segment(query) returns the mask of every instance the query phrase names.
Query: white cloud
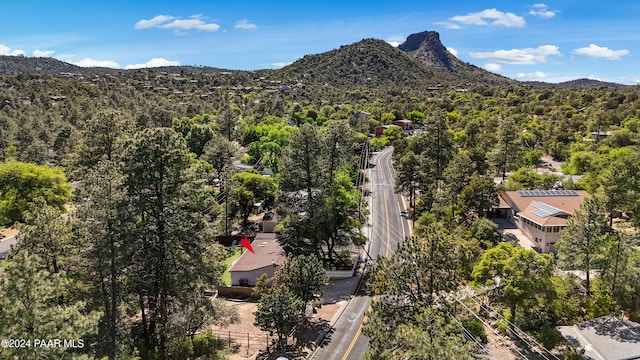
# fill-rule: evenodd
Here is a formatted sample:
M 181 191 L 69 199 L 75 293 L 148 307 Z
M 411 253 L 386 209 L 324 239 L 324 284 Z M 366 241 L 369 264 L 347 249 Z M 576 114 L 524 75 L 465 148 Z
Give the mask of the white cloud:
M 395 47 L 397 47 L 405 41 L 405 36 L 401 35 L 392 35 L 388 37 L 387 36 L 386 42 L 391 45 Z
M 38 57 L 50 57 L 56 51 L 52 50 L 34 50 L 33 52 L 33 56 Z
M 462 29 L 462 26 L 459 25 L 451 22 L 435 22 L 436 25 L 440 25 L 448 29 L 457 30 Z
M 24 50 L 16 49 L 12 50 L 8 47 L 2 44 L 0 44 L 0 55 L 7 55 L 12 56 L 25 55 L 25 51 Z
M 139 21 L 135 24 L 135 29 L 144 29 L 156 27 L 160 26 L 160 25 L 165 23 L 174 19 L 174 17 L 173 16 L 165 15 L 158 15 L 151 19 L 147 20 L 144 19 Z
M 138 21 L 135 25 L 135 29 L 164 28 L 169 29 L 173 29 L 177 31 L 184 30 L 216 31 L 221 27 L 217 24 L 204 22 L 202 15 L 194 15 L 187 19 L 179 19 L 173 16 L 165 15 L 158 15 L 151 19 Z
M 72 64 L 74 64 L 81 67 L 103 67 L 110 68 L 119 69 L 121 68 L 119 64 L 114 61 L 108 60 L 96 60 L 89 58 L 85 58 L 81 60 Z
M 55 57 L 56 59 L 67 62 L 71 61 L 74 57 L 75 59 L 75 55 L 66 53 L 64 54 L 60 54 Z
M 480 12 L 472 13 L 465 15 L 458 15 L 447 19 L 454 24 L 473 25 L 485 26 L 489 25 L 494 26 L 517 27 L 524 27 L 526 23 L 525 19 L 512 13 L 501 12 L 494 8 L 491 9 L 487 9 Z
M 206 23 L 200 19 L 178 19 L 168 23 L 160 26 L 163 28 L 182 30 L 188 30 L 195 29 L 201 31 L 217 31 L 220 26 L 214 23 Z
M 536 71 L 532 73 L 518 73 L 516 74 L 516 78 L 522 80 L 537 81 L 541 81 L 546 80 L 549 76 L 545 73 L 540 71 Z
M 448 47 L 446 48 L 448 52 L 457 57 L 458 55 L 458 51 L 454 48 Z
M 236 22 L 236 24 L 234 26 L 235 29 L 240 29 L 247 30 L 256 29 L 257 27 L 257 25 L 252 23 L 249 23 L 247 19 L 243 19 Z
M 501 70 L 502 69 L 502 65 L 497 63 L 488 63 L 484 65 L 484 69 L 485 69 L 492 72 L 497 72 Z
M 146 62 L 147 63 L 137 64 L 131 64 L 126 66 L 125 69 L 129 70 L 130 69 L 134 69 L 149 68 L 167 66 L 179 66 L 181 62 L 177 61 L 173 61 L 167 60 L 163 58 L 152 58 L 152 59 Z
M 500 50 L 492 52 L 471 52 L 470 56 L 474 58 L 483 59 L 490 59 L 497 63 L 525 65 L 530 64 L 534 64 L 546 62 L 548 56 L 560 56 L 559 47 L 552 45 L 544 45 L 536 48 L 513 49 L 509 50 Z
M 277 69 L 282 68 L 293 63 L 294 62 L 275 62 L 277 63 L 272 63 L 268 66 L 273 69 Z
M 538 3 L 540 4 L 534 4 L 533 7 L 534 9 L 529 12 L 529 14 L 535 16 L 547 19 L 555 16 L 557 11 L 555 11 L 549 10 L 546 4 Z
M 576 49 L 573 52 L 574 54 L 598 58 L 605 58 L 611 60 L 620 60 L 622 56 L 629 54 L 629 51 L 625 49 L 619 50 L 613 50 L 606 47 L 601 47 L 594 44 L 590 44 L 590 46 Z

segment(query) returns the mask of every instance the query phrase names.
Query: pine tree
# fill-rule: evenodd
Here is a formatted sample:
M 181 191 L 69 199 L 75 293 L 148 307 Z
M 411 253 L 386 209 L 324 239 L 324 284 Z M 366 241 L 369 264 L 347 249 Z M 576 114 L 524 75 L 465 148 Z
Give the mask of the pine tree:
M 110 359 L 115 359 L 121 348 L 120 342 L 123 338 L 122 311 L 125 295 L 123 274 L 128 265 L 127 248 L 123 246 L 132 230 L 132 224 L 124 186 L 124 177 L 114 161 L 103 160 L 90 170 L 78 190 L 77 227 L 80 242 L 76 246 L 78 254 L 83 258 L 87 273 L 93 275 L 90 280 L 98 294 L 98 306 L 102 309 L 103 317 L 100 328 L 101 332 L 100 351 L 104 351 Z
M 586 278 L 585 287 L 587 295 L 591 295 L 591 272 L 595 269 L 601 269 L 605 259 L 605 249 L 610 231 L 605 213 L 604 204 L 603 200 L 596 196 L 585 199 L 579 210 L 576 210 L 573 215 L 567 222 L 567 226 L 563 229 L 560 240 L 556 244 L 559 265 L 565 268 L 571 268 L 585 272 Z
M 284 286 L 290 290 L 306 304 L 315 299 L 322 294 L 322 291 L 328 280 L 326 273 L 321 260 L 314 255 L 301 255 L 287 262 L 283 266 L 279 268 L 273 283 L 274 287 Z
M 219 248 L 211 242 L 211 228 L 206 218 L 212 199 L 204 186 L 205 175 L 200 168 L 190 166 L 184 138 L 169 128 L 150 128 L 137 133 L 125 149 L 123 159 L 126 178 L 124 182 L 134 221 L 130 236 L 123 245 L 127 247 L 131 265 L 128 269 L 128 284 L 135 294 L 140 314 L 139 328 L 141 341 L 141 354 L 145 360 L 154 350 L 162 359 L 167 353 L 168 341 L 173 337 L 183 335 L 185 329 L 175 329 L 170 326 L 173 315 L 190 299 L 204 296 L 204 289 L 215 285 L 215 278 L 221 274 L 220 256 L 211 256 L 212 262 L 207 259 L 208 254 Z
M 286 339 L 299 322 L 301 313 L 304 308 L 304 302 L 286 287 L 276 287 L 270 293 L 263 295 L 257 305 L 257 311 L 254 312 L 255 318 L 255 326 L 264 331 L 268 331 L 271 334 L 276 334 L 278 338 L 278 346 L 281 347 L 285 344 Z
M 497 131 L 497 141 L 493 149 L 489 155 L 489 162 L 502 176 L 503 183 L 506 179 L 506 173 L 511 170 L 519 158 L 520 148 L 518 140 L 519 138 L 519 132 L 514 118 L 508 117 L 500 120 Z
M 100 314 L 96 312 L 88 312 L 85 302 L 62 300 L 72 298 L 68 294 L 73 287 L 64 269 L 52 274 L 44 265 L 44 259 L 23 249 L 17 253 L 13 253 L 0 278 L 0 310 L 0 332 L 5 339 L 30 339 L 30 347 L 20 347 L 0 349 L 0 357 L 10 359 L 14 356 L 26 359 L 72 359 L 90 358 L 82 355 L 90 350 L 90 342 L 96 332 Z M 34 341 L 59 339 L 74 340 L 77 348 L 58 346 L 45 347 L 39 346 Z
M 66 258 L 71 247 L 71 223 L 68 216 L 63 216 L 62 212 L 58 209 L 47 205 L 44 198 L 37 198 L 29 205 L 28 209 L 24 214 L 24 222 L 17 226 L 20 231 L 20 239 L 15 250 L 20 251 L 26 251 L 35 255 L 42 259 L 48 270 L 52 273 L 59 273 L 64 267 Z
M 462 272 L 459 270 L 468 258 L 467 251 L 455 242 L 452 236 L 438 224 L 428 226 L 420 237 L 407 238 L 390 258 L 379 258 L 371 276 L 371 288 L 378 297 L 373 303 L 363 330 L 369 339 L 370 348 L 367 354 L 368 358 L 395 359 L 412 358 L 424 349 L 420 344 L 416 344 L 409 340 L 425 336 L 433 346 L 434 357 L 426 353 L 420 358 L 431 359 L 441 356 L 446 359 L 469 358 L 473 351 L 452 327 L 448 320 L 444 320 L 451 308 L 448 298 L 440 295 L 455 290 L 460 286 Z M 458 347 L 461 353 L 444 356 L 446 347 Z

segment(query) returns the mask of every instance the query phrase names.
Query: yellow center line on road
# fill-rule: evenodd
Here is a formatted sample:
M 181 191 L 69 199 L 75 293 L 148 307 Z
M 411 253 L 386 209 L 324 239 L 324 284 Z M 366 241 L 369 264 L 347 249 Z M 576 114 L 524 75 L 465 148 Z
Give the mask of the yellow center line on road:
M 367 319 L 367 317 L 366 313 L 370 311 L 371 310 L 373 301 L 375 301 L 375 296 L 374 299 L 366 311 L 363 320 L 360 325 L 352 341 L 346 351 L 344 356 L 343 356 L 342 360 L 347 360 L 354 346 L 362 331 L 364 323 Z
M 342 360 L 346 360 L 349 356 L 362 331 L 363 325 L 367 318 L 366 313 L 370 311 L 373 301 L 375 301 L 376 297 L 374 297 L 371 303 L 365 313 L 363 320 L 360 325 L 344 355 Z M 391 243 L 390 225 L 389 218 L 389 211 L 387 201 L 387 197 L 386 192 L 383 192 L 384 203 L 386 216 L 387 228 L 386 248 L 385 255 L 387 258 L 389 255 Z
M 384 194 L 384 201 L 386 216 L 387 231 L 386 246 L 385 257 L 389 258 L 389 250 L 391 245 L 390 232 L 389 211 L 387 201 L 387 196 L 385 191 Z
M 346 351 L 344 356 L 343 356 L 342 360 L 347 360 L 354 346 L 362 331 L 363 325 L 363 323 L 361 323 L 352 341 Z

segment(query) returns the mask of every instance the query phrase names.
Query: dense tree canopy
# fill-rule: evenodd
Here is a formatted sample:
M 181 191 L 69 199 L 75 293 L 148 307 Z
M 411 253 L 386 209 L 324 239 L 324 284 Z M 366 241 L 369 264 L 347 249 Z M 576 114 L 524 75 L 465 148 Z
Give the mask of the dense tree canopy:
M 638 87 L 605 87 L 573 88 L 536 84 L 463 82 L 430 70 L 417 69 L 405 58 L 393 65 L 392 77 L 387 72 L 395 51 L 373 52 L 362 62 L 361 49 L 344 55 L 333 52 L 340 67 L 334 72 L 328 57 L 309 59 L 281 71 L 223 72 L 195 68 L 125 71 L 80 77 L 74 74 L 1 76 L 0 85 L 0 220 L 5 226 L 17 221 L 24 223 L 15 261 L 24 260 L 24 267 L 45 280 L 33 291 L 56 294 L 40 299 L 56 312 L 59 304 L 78 314 L 78 331 L 99 317 L 98 331 L 85 333 L 94 340 L 85 350 L 88 357 L 114 356 L 119 353 L 151 357 L 154 352 L 172 355 L 206 323 L 231 320 L 225 311 L 200 296 L 202 290 L 217 283 L 223 257 L 212 241 L 221 210 L 213 201 L 214 194 L 234 210 L 242 208 L 239 222 L 244 222 L 257 199 L 279 210 L 285 242 L 298 254 L 313 254 L 325 262 L 339 258 L 341 245 L 362 243 L 363 206 L 357 165 L 375 126 L 409 118 L 419 129 L 406 139 L 398 128 L 370 141 L 372 150 L 394 145 L 394 163 L 398 171 L 397 189 L 410 197 L 418 219 L 416 232 L 437 255 L 423 257 L 442 269 L 404 269 L 408 264 L 385 265 L 421 279 L 405 286 L 411 295 L 419 285 L 424 300 L 438 275 L 448 269 L 455 280 L 470 276 L 476 261 L 491 269 L 485 257 L 501 239 L 483 217 L 496 202 L 492 176 L 513 173 L 506 185 L 508 189 L 575 187 L 603 196 L 595 231 L 579 211 L 558 244 L 560 266 L 593 272 L 588 282 L 588 299 L 578 291 L 583 284 L 568 276 L 547 277 L 547 258 L 497 247 L 510 261 L 502 285 L 491 300 L 504 311 L 516 303 L 516 322 L 531 329 L 552 329 L 560 322 L 568 324 L 600 314 L 623 310 L 638 318 L 638 260 L 636 228 L 640 220 L 637 173 L 640 132 Z M 370 331 L 375 356 L 394 358 L 419 358 L 424 354 L 436 354 L 440 358 L 464 358 L 469 354 L 448 314 L 423 306 L 409 314 L 392 301 L 377 301 L 373 307 Z M 269 180 L 252 175 L 236 175 L 236 185 L 231 180 L 238 160 L 273 174 Z M 15 281 L 19 265 L 10 258 L 0 272 L 4 286 Z M 2 327 L 18 324 L 16 308 L 3 302 Z M 447 253 L 429 239 L 443 222 L 451 232 L 435 236 L 450 246 Z M 561 168 L 540 170 L 538 161 L 543 154 L 563 163 Z M 73 200 L 62 170 L 80 185 Z M 257 183 L 244 184 L 244 177 L 270 183 L 265 197 Z M 584 176 L 577 181 L 558 178 L 545 170 Z M 461 250 L 466 259 L 454 265 L 445 262 Z M 399 335 L 389 340 L 387 326 L 396 326 Z M 376 41 L 365 41 L 360 46 L 369 49 Z M 432 78 L 437 90 L 423 82 Z M 393 286 L 380 292 L 401 292 Z M 72 286 L 66 293 L 57 285 Z M 274 201 L 270 190 L 277 184 Z M 416 339 L 430 339 L 428 346 Z
M 23 220 L 24 212 L 27 208 L 29 203 L 40 197 L 50 206 L 61 209 L 71 196 L 71 185 L 67 183 L 66 177 L 62 169 L 28 163 L 11 161 L 0 163 L 0 223 L 6 225 L 14 222 Z

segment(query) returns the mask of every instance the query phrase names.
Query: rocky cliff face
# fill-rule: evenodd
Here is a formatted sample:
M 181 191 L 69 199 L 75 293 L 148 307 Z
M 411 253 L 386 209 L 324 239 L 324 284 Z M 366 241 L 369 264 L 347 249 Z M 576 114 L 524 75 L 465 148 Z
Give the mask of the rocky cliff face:
M 450 71 L 454 71 L 456 67 L 454 60 L 458 60 L 453 55 L 449 53 L 441 42 L 438 32 L 433 31 L 427 31 L 410 35 L 398 48 L 408 53 L 416 59 L 426 65 L 444 69 Z

